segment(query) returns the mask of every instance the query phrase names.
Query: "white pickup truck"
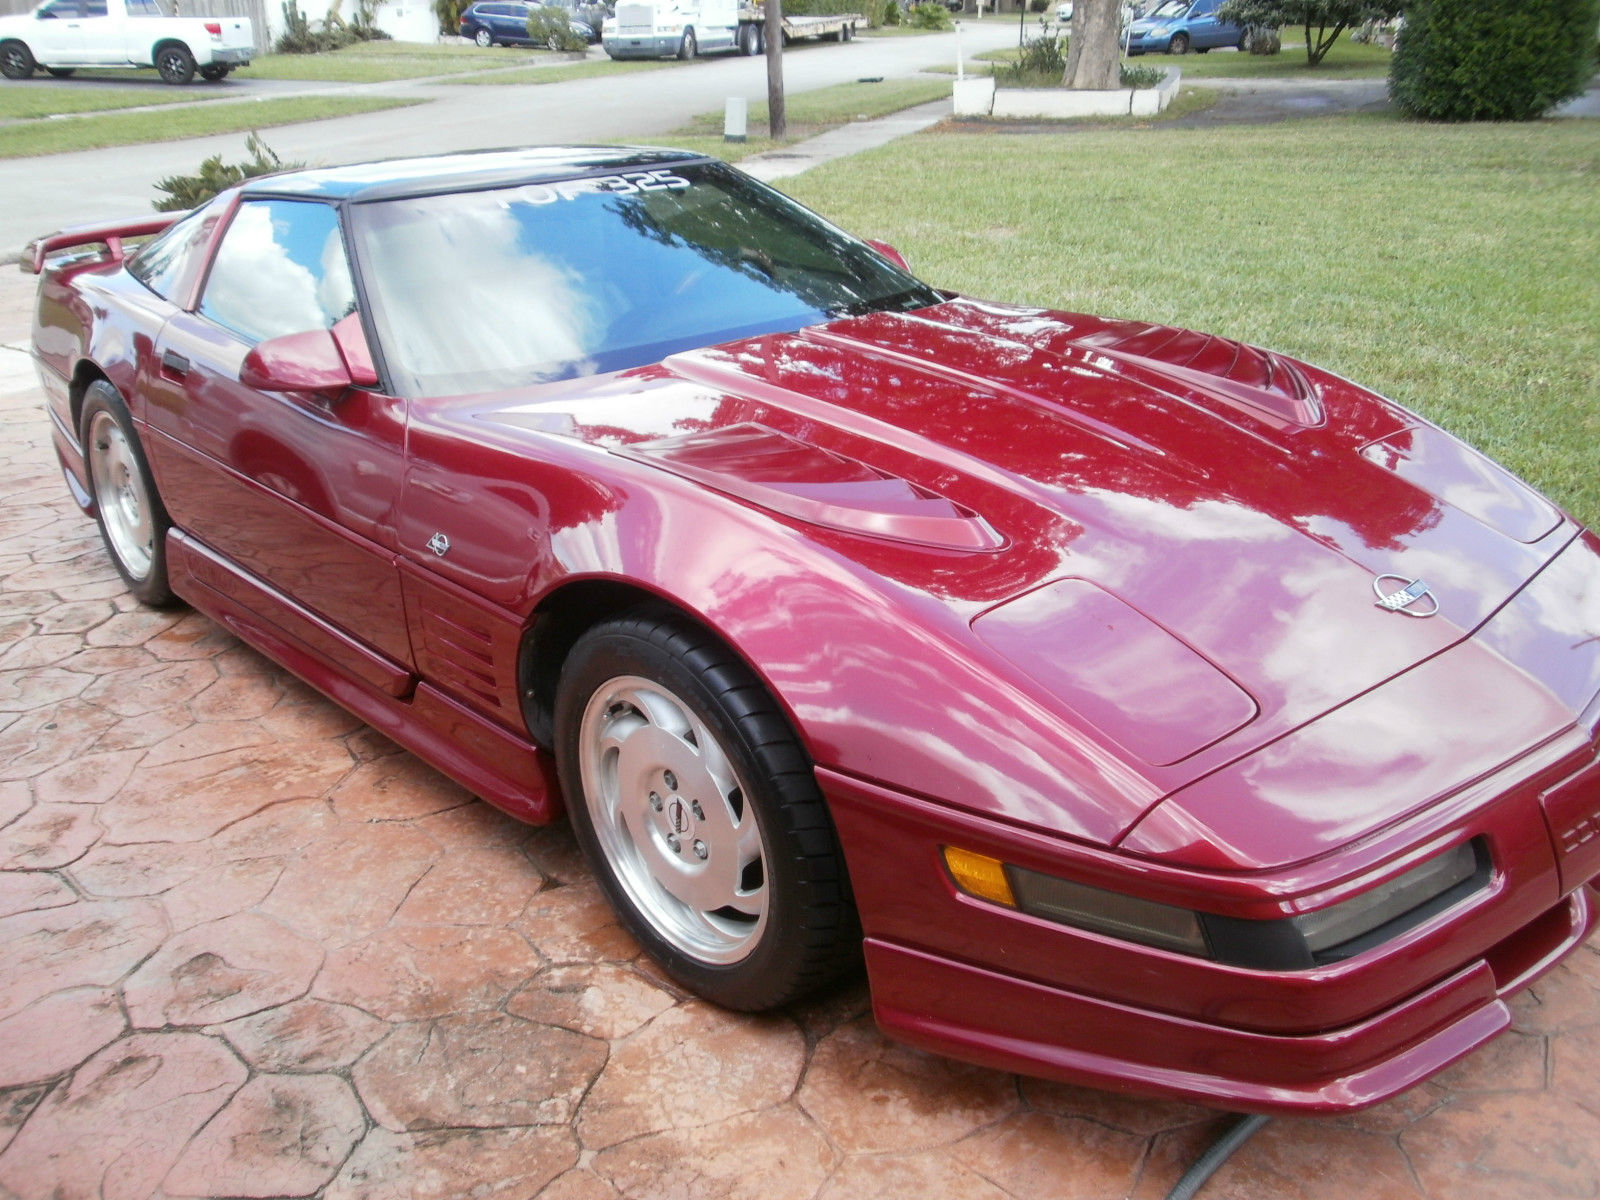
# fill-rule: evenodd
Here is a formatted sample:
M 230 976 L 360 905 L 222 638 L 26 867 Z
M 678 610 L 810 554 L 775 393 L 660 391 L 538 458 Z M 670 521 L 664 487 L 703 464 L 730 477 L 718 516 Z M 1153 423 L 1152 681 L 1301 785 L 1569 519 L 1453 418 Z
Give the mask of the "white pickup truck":
M 156 0 L 48 0 L 29 14 L 0 18 L 0 74 L 11 80 L 27 79 L 38 67 L 57 77 L 69 76 L 80 67 L 111 68 L 154 67 L 167 84 L 186 85 L 197 72 L 208 81 L 220 80 L 236 67 L 248 65 L 255 51 L 251 20 L 237 17 L 169 17 Z

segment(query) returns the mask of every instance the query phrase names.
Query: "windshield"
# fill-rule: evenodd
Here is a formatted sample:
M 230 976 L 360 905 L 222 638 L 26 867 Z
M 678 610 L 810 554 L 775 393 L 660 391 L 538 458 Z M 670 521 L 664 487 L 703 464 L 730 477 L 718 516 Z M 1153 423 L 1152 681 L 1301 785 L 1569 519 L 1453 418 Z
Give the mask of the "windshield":
M 408 396 L 498 389 L 646 365 L 674 352 L 768 332 L 793 330 L 846 314 L 919 308 L 941 301 L 938 293 L 781 195 L 716 162 L 601 177 L 361 204 L 354 207 L 353 229 L 374 319 L 393 387 Z
M 1181 17 L 1185 13 L 1193 0 L 1165 0 L 1145 15 L 1145 20 L 1161 20 Z

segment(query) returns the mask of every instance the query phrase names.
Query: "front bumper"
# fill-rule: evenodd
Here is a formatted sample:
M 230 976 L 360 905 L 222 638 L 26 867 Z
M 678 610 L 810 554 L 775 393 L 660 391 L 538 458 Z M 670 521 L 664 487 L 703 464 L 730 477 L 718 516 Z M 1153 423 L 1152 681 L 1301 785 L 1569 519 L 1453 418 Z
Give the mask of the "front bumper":
M 1171 38 L 1170 32 L 1163 31 L 1159 32 L 1130 36 L 1127 51 L 1130 56 L 1145 53 L 1161 53 L 1166 51 L 1170 44 Z
M 1310 1114 L 1348 1111 L 1381 1102 L 1431 1077 L 1510 1027 L 1512 1017 L 1506 1000 L 1583 943 L 1597 923 L 1596 895 L 1585 887 L 1498 947 L 1433 986 L 1363 1021 L 1313 1034 L 1270 1034 L 1188 1019 L 1036 983 L 876 939 L 866 941 L 876 1020 L 887 1035 L 909 1044 L 989 1067 L 1106 1088 L 1173 1097 L 1239 1111 Z
M 1009 826 L 828 770 L 818 770 L 850 867 L 866 938 L 866 955 L 876 1016 L 886 1034 L 917 1046 L 991 1067 L 1081 1084 L 1269 1113 L 1340 1112 L 1379 1103 L 1437 1073 L 1509 1027 L 1508 999 L 1581 945 L 1600 919 L 1600 898 L 1585 884 L 1565 892 L 1540 798 L 1595 750 L 1575 732 L 1506 767 L 1490 783 L 1488 802 L 1434 808 L 1320 863 L 1275 874 L 1218 875 L 1178 868 Z M 1112 888 L 1119 873 L 1128 892 L 1150 884 L 1187 891 L 1197 906 L 1260 919 L 1287 898 L 1316 895 L 1408 847 L 1482 839 L 1496 868 L 1488 887 L 1391 940 L 1341 961 L 1293 972 L 1251 969 L 1149 947 L 1040 919 L 960 893 L 942 867 L 941 846 L 956 845 L 1027 867 Z
M 667 57 L 677 53 L 682 41 L 682 33 L 669 35 L 649 36 L 611 36 L 603 39 L 603 48 L 612 59 L 647 59 Z

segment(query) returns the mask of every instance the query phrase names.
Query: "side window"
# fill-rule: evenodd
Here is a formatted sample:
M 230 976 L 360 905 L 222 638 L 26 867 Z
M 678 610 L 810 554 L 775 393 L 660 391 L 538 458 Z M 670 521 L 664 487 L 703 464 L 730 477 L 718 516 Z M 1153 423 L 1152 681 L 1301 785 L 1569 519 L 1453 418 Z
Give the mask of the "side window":
M 82 0 L 81 14 L 86 18 L 107 16 L 107 0 Z
M 223 236 L 199 305 L 199 312 L 251 342 L 331 326 L 355 309 L 354 290 L 335 207 L 323 203 L 292 200 L 249 200 L 242 203 Z
M 189 276 L 188 269 L 208 243 L 217 218 L 214 205 L 207 205 L 185 217 L 139 249 L 126 263 L 129 273 L 157 294 L 176 303 L 184 303 L 188 297 L 176 295 L 176 291 Z
M 76 19 L 79 12 L 79 0 L 54 0 L 54 2 L 43 7 L 37 11 L 37 19 Z

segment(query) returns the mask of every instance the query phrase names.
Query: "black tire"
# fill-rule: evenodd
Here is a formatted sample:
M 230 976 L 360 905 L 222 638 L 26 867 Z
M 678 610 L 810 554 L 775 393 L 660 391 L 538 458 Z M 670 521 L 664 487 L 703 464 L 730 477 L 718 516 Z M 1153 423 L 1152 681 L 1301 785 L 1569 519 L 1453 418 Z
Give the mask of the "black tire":
M 47 67 L 46 70 L 48 74 L 55 78 L 63 79 L 72 77 L 75 73 L 76 68 Z
M 754 23 L 749 22 L 741 24 L 739 32 L 739 53 L 744 56 L 754 56 L 760 52 L 760 32 Z
M 31 52 L 24 43 L 13 39 L 0 43 L 0 75 L 12 80 L 26 80 L 33 74 L 36 64 Z
M 1182 33 L 1178 33 L 1173 35 L 1168 47 L 1167 53 L 1180 56 L 1188 53 L 1190 41 L 1187 35 Z
M 490 31 L 485 28 L 479 28 L 475 33 L 473 39 L 475 44 L 481 48 L 491 48 L 494 44 L 494 40 Z
M 687 28 L 684 32 L 676 56 L 679 61 L 686 61 L 694 59 L 697 54 L 697 42 L 693 28 Z
M 848 42 L 852 40 L 854 35 L 854 24 L 846 23 L 843 27 L 840 34 L 840 40 L 843 42 Z
M 808 757 L 778 706 L 744 663 L 708 634 L 668 610 L 641 608 L 593 627 L 574 646 L 562 668 L 555 715 L 556 760 L 575 834 L 600 884 L 625 925 L 663 968 L 684 986 L 722 1007 L 753 1012 L 782 1006 L 830 981 L 858 959 L 860 936 L 840 848 Z
M 186 47 L 178 43 L 167 43 L 159 47 L 155 56 L 155 64 L 161 79 L 166 83 L 173 86 L 182 86 L 190 83 L 196 72 L 196 65 L 194 57 Z
M 171 523 L 157 491 L 133 423 L 122 397 L 110 383 L 99 379 L 88 386 L 80 420 L 80 435 L 91 496 L 94 500 L 101 536 L 114 565 L 138 601 L 153 607 L 168 607 L 176 600 L 168 584 L 165 537 Z
M 201 78 L 208 82 L 219 82 L 227 77 L 231 70 L 231 65 L 214 63 L 199 67 L 199 73 Z

